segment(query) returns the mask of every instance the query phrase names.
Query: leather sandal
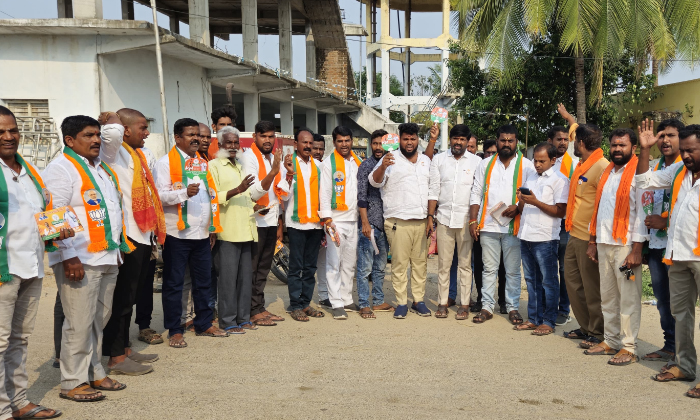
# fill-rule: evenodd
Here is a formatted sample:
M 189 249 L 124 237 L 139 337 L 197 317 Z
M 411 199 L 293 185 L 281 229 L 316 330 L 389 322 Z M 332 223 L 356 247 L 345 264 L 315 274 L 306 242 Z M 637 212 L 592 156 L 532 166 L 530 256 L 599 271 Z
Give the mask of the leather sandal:
M 59 398 L 67 399 L 76 402 L 94 402 L 103 400 L 107 397 L 98 391 L 90 387 L 90 384 L 84 383 L 74 388 L 67 393 L 64 394 L 63 392 L 59 393 Z M 76 398 L 79 396 L 97 396 L 92 398 Z M 98 396 L 95 395 L 99 394 Z
M 493 318 L 493 314 L 490 312 L 484 309 L 482 309 L 480 313 L 473 317 L 472 320 L 475 323 L 479 324 L 484 323 L 484 322 Z
M 448 316 L 448 309 L 447 305 L 438 305 L 437 311 L 435 313 L 435 317 L 438 318 L 447 318 Z
M 469 307 L 467 306 L 459 306 L 456 312 L 455 317 L 456 320 L 467 320 L 469 317 Z
M 686 377 L 681 371 L 677 365 L 673 365 L 664 371 L 650 377 L 655 381 L 660 382 L 682 381 L 689 382 L 695 381 L 695 377 Z M 669 374 L 673 376 L 666 378 L 660 378 L 660 376 Z

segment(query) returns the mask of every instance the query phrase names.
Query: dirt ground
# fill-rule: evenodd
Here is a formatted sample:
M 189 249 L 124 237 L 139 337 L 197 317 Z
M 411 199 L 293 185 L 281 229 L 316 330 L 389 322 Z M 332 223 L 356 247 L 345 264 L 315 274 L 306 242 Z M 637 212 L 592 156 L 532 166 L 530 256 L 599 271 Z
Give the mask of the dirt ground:
M 277 325 L 222 339 L 185 335 L 190 347 L 176 350 L 164 344 L 148 347 L 136 339 L 138 332 L 134 325 L 131 332 L 135 350 L 160 354 L 153 373 L 139 377 L 117 376 L 129 386 L 123 391 L 108 393 L 108 399 L 94 403 L 74 403 L 59 398 L 60 371 L 51 366 L 53 354 L 53 305 L 57 287 L 49 270 L 45 279 L 39 313 L 29 349 L 30 400 L 63 410 L 65 419 L 305 419 L 318 418 L 341 419 L 429 417 L 434 418 L 567 418 L 578 419 L 609 418 L 699 418 L 700 402 L 682 395 L 693 383 L 655 383 L 649 378 L 662 364 L 644 361 L 625 367 L 608 366 L 606 357 L 584 356 L 577 342 L 563 338 L 560 332 L 576 328 L 575 320 L 563 327 L 558 327 L 556 336 L 538 337 L 514 331 L 503 314 L 482 325 L 456 320 L 451 309 L 449 319 L 422 318 L 410 313 L 406 320 L 394 320 L 389 313 L 379 313 L 376 320 L 364 320 L 352 312 L 347 321 L 337 321 L 328 316 L 302 324 L 289 319 Z M 654 306 L 643 306 L 639 353 L 654 351 L 663 343 L 658 313 Z M 286 285 L 270 276 L 265 295 L 271 311 L 282 315 L 288 302 Z M 426 299 L 431 310 L 436 309 L 436 259 L 430 259 Z M 161 296 L 156 293 L 153 328 L 162 331 Z M 384 287 L 388 303 L 394 301 L 390 281 Z M 526 315 L 527 293 L 522 291 L 521 312 Z

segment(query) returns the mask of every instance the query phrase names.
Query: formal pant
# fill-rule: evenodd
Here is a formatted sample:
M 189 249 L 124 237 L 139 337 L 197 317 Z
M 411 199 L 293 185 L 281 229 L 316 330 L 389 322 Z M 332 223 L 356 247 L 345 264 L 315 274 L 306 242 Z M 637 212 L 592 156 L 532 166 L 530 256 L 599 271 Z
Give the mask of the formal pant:
M 316 277 L 317 279 L 317 290 L 319 301 L 329 299 L 328 290 L 328 286 L 326 268 L 326 253 L 327 247 L 322 245 L 321 245 L 318 256 Z
M 110 317 L 114 292 L 118 274 L 118 265 L 91 266 L 83 264 L 85 275 L 81 281 L 72 281 L 66 278 L 62 262 L 52 266 L 59 291 L 65 319 L 63 325 L 60 358 L 61 380 L 61 389 L 70 390 L 83 383 L 100 380 L 107 376 L 101 362 L 103 331 Z
M 65 317 L 62 306 L 60 298 L 60 293 L 61 292 L 57 291 L 54 307 L 54 341 L 55 357 L 60 360 L 60 352 L 62 337 L 62 330 Z
M 194 318 L 194 307 L 192 299 L 192 281 L 189 266 L 186 266 L 183 284 L 182 302 L 182 313 L 180 321 L 181 325 L 185 325 Z
M 150 245 L 141 244 L 130 239 L 136 248 L 130 253 L 125 254 L 123 264 L 119 267 L 119 271 L 114 292 L 111 317 L 104 330 L 102 355 L 115 357 L 124 355 L 129 341 L 129 330 L 133 313 L 133 307 L 137 299 L 137 293 L 148 276 L 150 258 L 152 249 Z
M 456 245 L 458 256 L 458 276 L 457 274 L 460 303 L 464 306 L 469 305 L 471 289 L 472 269 L 471 261 L 473 240 L 466 224 L 461 228 L 451 228 L 438 222 L 436 235 L 438 250 L 438 303 L 441 305 L 447 305 L 449 295 L 450 281 L 450 270 L 454 254 L 452 251 Z
M 507 233 L 481 232 L 479 238 L 482 248 L 484 267 L 482 292 L 484 309 L 493 314 L 495 303 L 494 294 L 496 288 L 499 267 L 502 255 L 506 272 L 505 301 L 508 312 L 519 309 L 519 303 L 521 291 L 521 267 L 520 241 L 517 237 Z
M 326 238 L 328 246 L 326 250 L 326 274 L 328 293 L 328 297 L 333 308 L 340 308 L 353 303 L 352 291 L 357 259 L 357 245 L 358 235 L 357 222 L 335 222 L 336 231 L 340 239 L 340 245 L 336 246 L 332 241 L 330 235 L 326 234 Z
M 363 235 L 360 227 L 358 231 L 357 266 L 357 282 L 358 304 L 360 308 L 370 307 L 370 299 L 369 280 L 371 275 L 372 283 L 372 306 L 378 306 L 384 303 L 384 299 L 383 286 L 387 261 L 387 255 L 389 246 L 384 232 L 376 228 L 373 228 L 374 237 L 379 253 L 375 254 L 374 248 L 370 239 Z
M 232 242 L 217 240 L 213 254 L 217 272 L 220 273 L 218 281 L 218 302 L 219 328 L 224 329 L 229 329 L 250 321 L 250 314 L 252 283 L 252 254 L 256 243 L 252 241 L 244 242 Z
M 588 242 L 571 236 L 568 243 L 565 258 L 565 280 L 571 308 L 582 332 L 587 335 L 603 340 L 603 327 L 604 321 L 601 308 L 601 298 L 600 275 L 598 264 L 592 261 L 587 255 Z
M 29 402 L 26 396 L 28 381 L 26 366 L 28 339 L 34 328 L 42 287 L 42 278 L 21 279 L 13 274 L 11 280 L 3 284 L 0 288 L 0 341 L 0 419 L 12 419 L 12 412 L 24 408 Z
M 695 314 L 695 306 L 700 288 L 700 261 L 674 261 L 669 270 L 669 281 L 671 312 L 675 320 L 675 335 L 676 357 L 675 362 L 686 377 L 694 379 L 696 375 L 697 354 L 694 342 Z
M 395 218 L 385 220 L 384 228 L 392 255 L 392 283 L 398 305 L 407 305 L 407 298 L 408 278 L 407 271 L 410 265 L 411 273 L 411 288 L 413 302 L 423 302 L 427 277 L 427 258 L 428 244 L 425 232 L 426 220 L 403 220 Z
M 558 246 L 558 240 L 535 242 L 521 240 L 521 250 L 522 264 L 528 292 L 528 321 L 536 325 L 547 325 L 555 329 L 559 297 L 559 284 L 557 264 Z
M 185 271 L 188 264 L 192 280 L 192 292 L 195 311 L 194 326 L 196 332 L 204 332 L 212 326 L 213 312 L 209 304 L 211 296 L 211 251 L 209 238 L 196 240 L 192 239 L 179 239 L 167 234 L 163 251 L 164 268 L 163 279 L 162 302 L 164 318 L 164 327 L 169 330 L 170 336 L 184 333 L 184 329 L 180 322 L 182 309 L 182 297 Z
M 570 235 L 565 229 L 565 219 L 562 219 L 559 239 L 558 254 L 559 278 L 560 288 L 559 286 L 560 293 L 559 298 L 558 313 L 568 317 L 570 310 L 570 304 L 565 281 L 565 258 L 566 250 Z
M 138 326 L 140 330 L 150 328 L 150 323 L 152 318 L 153 306 L 153 289 L 157 260 L 153 258 L 149 260 L 148 267 L 148 273 L 137 294 L 136 311 L 135 322 Z
M 270 270 L 277 240 L 277 227 L 258 227 L 258 240 L 255 253 L 252 262 L 253 277 L 251 305 L 251 311 L 250 315 L 254 316 L 265 311 L 265 302 L 264 291 L 268 274 Z
M 308 307 L 312 299 L 315 285 L 315 275 L 317 268 L 318 255 L 320 246 L 324 233 L 323 229 L 318 229 L 302 230 L 288 227 L 287 231 L 289 239 L 290 254 L 289 257 L 289 268 L 287 276 L 290 307 L 292 311 Z M 329 242 L 328 247 L 336 246 Z
M 660 321 L 664 336 L 664 343 L 663 350 L 675 353 L 675 321 L 671 312 L 669 284 L 669 266 L 662 262 L 665 253 L 665 249 L 650 249 L 647 257 L 651 278 L 651 282 L 654 294 L 657 300 L 657 306 L 660 316 Z

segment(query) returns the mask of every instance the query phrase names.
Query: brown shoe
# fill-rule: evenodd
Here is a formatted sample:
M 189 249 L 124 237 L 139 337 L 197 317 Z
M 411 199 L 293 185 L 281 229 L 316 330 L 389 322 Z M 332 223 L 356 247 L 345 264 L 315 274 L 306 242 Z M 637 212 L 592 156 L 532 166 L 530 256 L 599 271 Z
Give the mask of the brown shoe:
M 382 303 L 382 304 L 375 306 L 372 307 L 372 310 L 376 312 L 393 312 L 395 308 L 389 304 L 387 303 Z

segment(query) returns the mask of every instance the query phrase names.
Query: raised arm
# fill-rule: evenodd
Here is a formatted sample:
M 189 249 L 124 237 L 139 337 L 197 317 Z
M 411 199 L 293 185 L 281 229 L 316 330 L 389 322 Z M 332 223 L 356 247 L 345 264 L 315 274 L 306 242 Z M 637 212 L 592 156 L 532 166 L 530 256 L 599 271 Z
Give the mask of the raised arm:
M 101 125 L 101 137 L 100 158 L 108 164 L 113 164 L 118 156 L 118 152 L 122 145 L 124 132 L 124 127 L 119 116 L 114 112 L 102 112 L 98 118 L 98 121 Z
M 636 174 L 644 174 L 649 170 L 650 150 L 658 141 L 658 134 L 655 136 L 653 132 L 654 122 L 647 119 L 642 121 L 641 126 L 638 126 L 639 134 L 640 153 L 638 158 L 638 162 L 636 170 Z

